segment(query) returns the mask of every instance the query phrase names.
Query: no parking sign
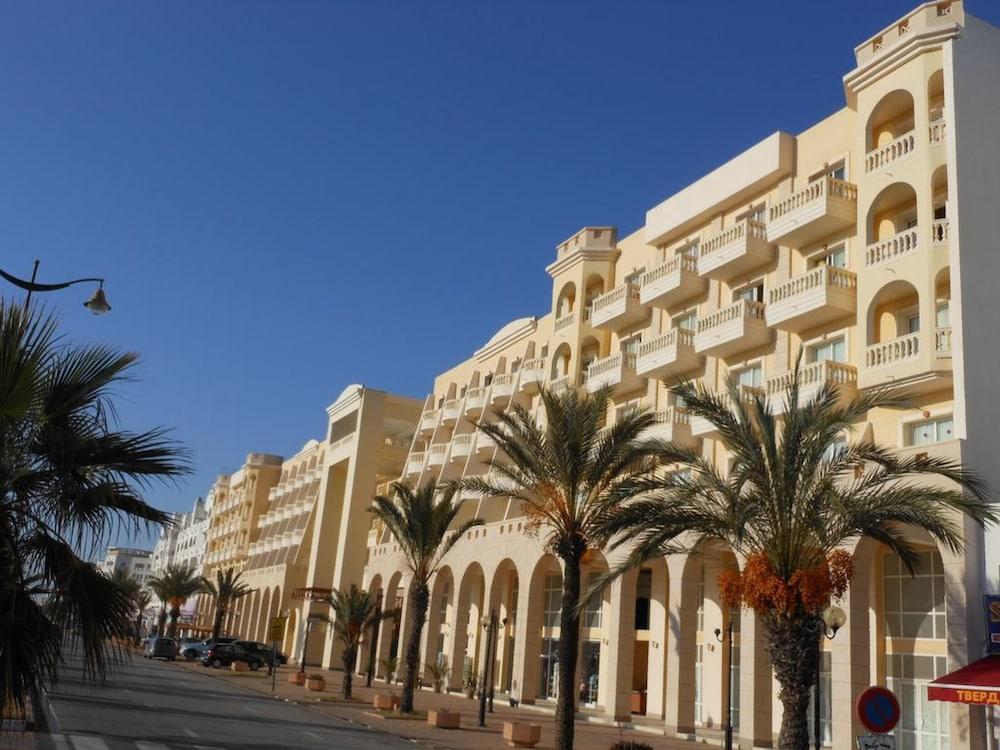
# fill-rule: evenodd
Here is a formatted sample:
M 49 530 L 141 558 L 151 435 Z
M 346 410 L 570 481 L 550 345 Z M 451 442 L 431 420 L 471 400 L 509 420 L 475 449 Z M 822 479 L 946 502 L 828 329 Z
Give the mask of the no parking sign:
M 878 734 L 884 734 L 892 730 L 898 722 L 900 717 L 900 706 L 894 694 L 888 689 L 877 686 L 872 686 L 863 691 L 857 699 L 856 708 L 861 723 L 871 732 Z

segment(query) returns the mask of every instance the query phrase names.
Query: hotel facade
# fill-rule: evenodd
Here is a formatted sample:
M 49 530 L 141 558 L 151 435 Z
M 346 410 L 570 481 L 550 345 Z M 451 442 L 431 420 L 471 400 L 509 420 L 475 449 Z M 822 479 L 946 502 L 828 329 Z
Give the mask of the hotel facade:
M 798 135 L 777 131 L 647 211 L 643 227 L 625 237 L 609 226 L 586 227 L 559 245 L 547 270 L 553 285 L 546 315 L 516 319 L 496 332 L 472 357 L 440 374 L 423 406 L 400 478 L 415 484 L 482 474 L 497 448 L 475 425 L 516 403 L 541 414 L 539 390 L 614 388 L 614 404 L 607 421 L 637 403 L 657 413 L 657 435 L 690 445 L 724 468 L 728 458 L 711 425 L 692 418 L 671 397 L 662 379 L 682 376 L 719 389 L 730 374 L 745 388 L 762 390 L 778 411 L 797 357 L 806 392 L 830 382 L 849 395 L 891 385 L 907 387 L 916 401 L 912 410 L 874 410 L 842 440 L 875 440 L 908 455 L 947 456 L 975 468 L 1000 488 L 997 397 L 1000 254 L 995 226 L 1000 197 L 1000 96 L 1000 31 L 973 17 L 957 1 L 925 3 L 855 48 L 856 67 L 842 78 L 846 106 Z M 717 576 L 741 562 L 729 549 L 652 560 L 613 583 L 583 615 L 578 699 L 584 712 L 658 728 L 670 736 L 717 740 L 730 702 L 741 747 L 772 747 L 782 716 L 776 683 L 752 612 L 729 612 L 718 593 Z M 848 624 L 822 646 L 821 707 L 823 741 L 847 750 L 864 731 L 855 717 L 854 700 L 870 684 L 890 686 L 904 707 L 895 736 L 902 747 L 924 750 L 986 746 L 984 708 L 927 700 L 926 683 L 983 655 L 982 592 L 1000 590 L 1000 538 L 964 522 L 965 552 L 957 555 L 912 529 L 902 530 L 922 550 L 920 571 L 910 578 L 894 554 L 866 539 L 852 548 L 857 573 L 843 602 Z M 524 517 L 516 503 L 465 493 L 460 521 L 477 515 L 486 521 L 453 549 L 431 585 L 432 601 L 421 647 L 423 664 L 447 658 L 453 688 L 460 689 L 465 664 L 479 672 L 486 658 L 483 616 L 493 610 L 502 624 L 496 651 L 495 688 L 527 704 L 552 702 L 556 688 L 560 565 L 538 539 L 524 534 Z M 406 602 L 408 575 L 397 548 L 384 528 L 369 533 L 363 583 L 389 604 Z M 405 652 L 406 608 L 398 622 L 389 622 L 358 662 Z M 599 554 L 590 563 L 584 579 L 615 563 Z M 732 651 L 715 637 L 731 621 L 734 632 Z

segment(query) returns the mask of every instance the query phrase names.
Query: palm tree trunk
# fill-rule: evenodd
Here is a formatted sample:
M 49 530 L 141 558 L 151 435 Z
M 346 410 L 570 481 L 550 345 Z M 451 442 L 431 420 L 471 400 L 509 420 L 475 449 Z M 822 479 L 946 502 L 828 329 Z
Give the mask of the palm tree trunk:
M 176 638 L 178 625 L 178 621 L 180 614 L 180 609 L 177 607 L 172 607 L 169 613 L 170 617 L 169 634 L 171 638 Z
M 345 649 L 343 656 L 344 671 L 343 684 L 343 696 L 346 700 L 352 697 L 352 681 L 354 665 L 357 654 L 357 647 L 353 646 Z
M 224 607 L 217 603 L 216 611 L 213 624 L 212 637 L 213 640 L 217 640 L 221 634 L 222 624 L 226 611 Z
M 405 659 L 405 672 L 402 690 L 400 713 L 413 713 L 413 703 L 414 691 L 419 669 L 420 645 L 423 627 L 425 623 L 429 601 L 429 589 L 426 583 L 415 583 L 411 596 L 411 601 L 410 605 L 412 618 Z
M 818 675 L 819 663 L 819 619 L 814 615 L 799 613 L 786 617 L 771 616 L 764 619 L 764 627 L 768 650 L 780 689 L 778 695 L 783 707 L 782 721 L 778 741 L 778 750 L 805 750 L 809 747 L 808 714 L 810 696 Z
M 574 743 L 575 715 L 577 696 L 576 676 L 579 644 L 579 614 L 577 609 L 580 597 L 581 582 L 580 555 L 571 555 L 564 558 L 565 567 L 560 617 L 560 635 L 558 649 L 559 668 L 558 683 L 558 693 L 555 724 L 556 728 L 554 747 L 558 750 L 572 750 Z
M 165 624 L 167 620 L 167 613 L 165 607 L 162 607 L 158 616 L 158 620 L 157 635 L 162 637 L 165 633 L 164 630 Z
M 135 627 L 136 645 L 141 645 L 142 636 L 142 628 L 143 612 L 140 610 L 136 618 Z

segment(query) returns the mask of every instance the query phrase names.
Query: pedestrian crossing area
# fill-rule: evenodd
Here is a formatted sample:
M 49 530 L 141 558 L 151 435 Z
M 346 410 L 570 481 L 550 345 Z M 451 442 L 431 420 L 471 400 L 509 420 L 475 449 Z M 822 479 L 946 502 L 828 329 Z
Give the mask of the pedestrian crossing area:
M 92 735 L 66 734 L 51 735 L 56 750 L 227 750 L 219 746 L 178 743 L 166 743 L 151 741 L 130 740 L 114 738 L 109 738 Z

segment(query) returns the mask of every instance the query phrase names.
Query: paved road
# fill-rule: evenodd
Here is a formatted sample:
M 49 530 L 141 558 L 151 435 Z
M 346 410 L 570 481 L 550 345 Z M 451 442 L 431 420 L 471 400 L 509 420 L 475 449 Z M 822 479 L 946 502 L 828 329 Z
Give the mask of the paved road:
M 48 695 L 56 723 L 47 746 L 53 750 L 216 750 L 310 748 L 357 750 L 387 750 L 414 749 L 412 743 L 363 727 L 229 685 L 210 676 L 197 674 L 167 663 L 136 658 L 101 687 L 82 684 L 80 662 L 72 662 L 62 671 L 59 683 Z

